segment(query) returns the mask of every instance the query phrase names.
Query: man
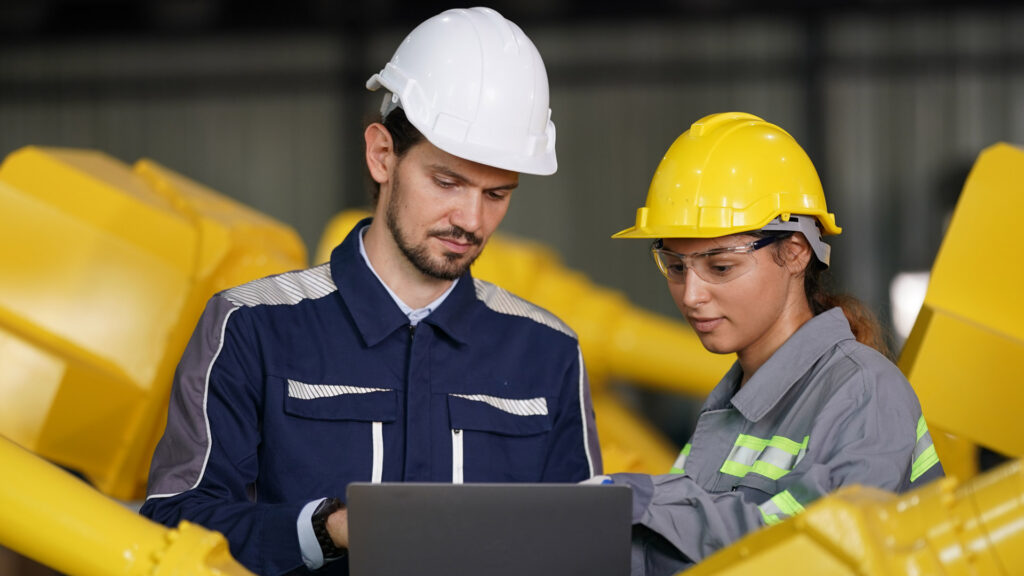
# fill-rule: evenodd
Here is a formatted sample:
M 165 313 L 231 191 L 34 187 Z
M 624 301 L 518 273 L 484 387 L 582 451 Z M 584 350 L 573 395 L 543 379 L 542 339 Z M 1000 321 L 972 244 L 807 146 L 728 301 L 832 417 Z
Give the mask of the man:
M 406 37 L 387 66 L 367 82 L 368 89 L 386 88 L 381 119 L 365 129 L 366 163 L 378 187 L 374 217 L 361 222 L 333 252 L 329 264 L 257 280 L 212 297 L 179 365 L 173 388 L 166 431 L 155 452 L 143 514 L 171 526 L 185 518 L 226 534 L 234 557 L 259 574 L 292 572 L 348 573 L 344 555 L 348 534 L 343 500 L 347 484 L 355 481 L 576 482 L 598 474 L 601 466 L 586 375 L 575 334 L 553 315 L 469 274 L 469 267 L 505 215 L 519 172 L 550 174 L 556 170 L 554 125 L 550 121 L 546 73 L 536 48 L 518 27 L 490 9 L 449 10 L 424 22 Z

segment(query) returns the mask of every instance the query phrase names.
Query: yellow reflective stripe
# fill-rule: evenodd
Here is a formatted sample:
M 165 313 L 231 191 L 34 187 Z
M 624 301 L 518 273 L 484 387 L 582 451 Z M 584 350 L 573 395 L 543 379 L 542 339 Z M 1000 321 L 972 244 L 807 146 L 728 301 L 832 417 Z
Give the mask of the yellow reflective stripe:
M 769 514 L 759 508 L 759 510 L 761 513 L 762 517 L 767 525 L 772 525 L 776 524 L 780 522 L 784 519 L 775 514 Z
M 779 436 L 773 436 L 767 445 L 769 446 L 781 449 L 795 456 L 798 455 L 801 449 L 806 447 L 809 437 L 805 436 L 802 444 L 787 438 Z
M 742 478 L 751 470 L 751 466 L 746 465 L 731 461 L 726 461 L 720 469 L 720 472 L 726 474 Z
M 740 434 L 735 442 L 735 446 L 749 448 L 753 450 L 761 451 L 768 445 L 769 441 L 767 440 L 748 435 Z
M 743 434 L 738 435 L 733 448 L 719 471 L 724 474 L 742 478 L 751 471 L 771 479 L 776 480 L 789 473 L 800 459 L 809 442 L 809 436 L 805 436 L 801 443 L 781 436 L 774 436 L 769 440 Z
M 910 481 L 914 482 L 922 475 L 939 462 L 938 456 L 932 441 L 924 416 L 922 415 L 919 419 L 917 424 L 916 435 L 915 457 L 912 466 Z
M 793 516 L 804 511 L 804 507 L 790 494 L 788 490 L 786 490 L 776 495 L 770 500 L 774 501 L 781 511 L 789 516 Z
M 691 450 L 691 444 L 687 442 L 680 453 L 669 472 L 671 474 L 685 474 L 685 462 Z
M 777 494 L 767 501 L 762 504 L 758 507 L 763 519 L 767 525 L 774 525 L 788 518 L 804 511 L 804 507 L 786 490 Z
M 758 460 L 751 468 L 751 471 L 760 475 L 764 476 L 773 480 L 777 480 L 789 473 L 789 470 L 785 470 L 767 462 Z
M 915 461 L 912 466 L 911 482 L 915 481 L 923 474 L 933 466 L 939 462 L 939 460 L 934 445 L 927 448 Z

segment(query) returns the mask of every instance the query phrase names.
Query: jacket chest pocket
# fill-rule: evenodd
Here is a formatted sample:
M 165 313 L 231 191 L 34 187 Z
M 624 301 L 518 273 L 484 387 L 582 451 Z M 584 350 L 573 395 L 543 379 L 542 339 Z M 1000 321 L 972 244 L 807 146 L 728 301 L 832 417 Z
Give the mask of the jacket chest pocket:
M 287 433 L 294 444 L 318 445 L 318 462 L 329 461 L 344 469 L 342 476 L 354 480 L 381 482 L 383 473 L 384 453 L 383 423 L 396 422 L 398 415 L 398 392 L 390 389 L 321 384 L 311 384 L 288 379 L 283 411 L 288 418 Z
M 446 394 L 452 440 L 452 482 L 536 482 L 542 479 L 547 451 L 548 433 L 552 427 L 552 417 L 548 410 L 548 400 L 544 397 L 517 399 L 471 394 Z

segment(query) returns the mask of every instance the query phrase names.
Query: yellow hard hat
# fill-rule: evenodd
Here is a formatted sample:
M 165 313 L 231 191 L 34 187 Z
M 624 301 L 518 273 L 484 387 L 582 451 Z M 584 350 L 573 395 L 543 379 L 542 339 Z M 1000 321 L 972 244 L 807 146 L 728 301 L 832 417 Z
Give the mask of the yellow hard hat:
M 783 129 L 752 114 L 729 112 L 710 115 L 698 120 L 672 144 L 661 161 L 652 179 L 645 206 L 638 209 L 635 226 L 618 232 L 612 238 L 710 238 L 761 229 L 774 222 L 776 229 L 783 229 L 778 224 L 789 223 L 791 215 L 807 215 L 817 219 L 823 235 L 839 234 L 842 230 L 835 223 L 835 215 L 828 212 L 820 180 L 812 163 L 798 143 Z

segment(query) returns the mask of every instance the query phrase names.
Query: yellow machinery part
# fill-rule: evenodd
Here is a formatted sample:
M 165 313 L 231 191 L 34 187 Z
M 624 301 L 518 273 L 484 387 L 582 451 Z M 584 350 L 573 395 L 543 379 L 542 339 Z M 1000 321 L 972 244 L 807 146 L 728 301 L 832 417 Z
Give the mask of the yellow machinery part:
M 0 541 L 6 547 L 70 576 L 252 576 L 230 556 L 226 539 L 222 535 L 184 521 L 173 530 L 148 520 L 108 498 L 75 477 L 0 436 L 0 467 L 7 472 L 0 486 Z
M 124 500 L 141 498 L 144 492 L 150 457 L 163 428 L 172 373 L 207 299 L 216 291 L 265 275 L 306 266 L 306 249 L 294 230 L 146 159 L 129 166 L 97 151 L 28 147 L 12 152 L 0 166 L 0 318 L 0 433 L 47 459 L 80 473 L 102 492 Z
M 959 485 L 956 479 L 946 478 L 899 496 L 872 488 L 852 485 L 816 502 L 799 515 L 787 521 L 755 532 L 711 556 L 686 573 L 687 576 L 726 576 L 752 574 L 818 574 L 860 576 L 971 575 L 1019 574 L 1024 568 L 1024 465 L 1017 459 Z
M 687 325 L 634 307 L 620 293 L 594 285 L 583 275 L 565 267 L 554 253 L 538 244 L 503 236 L 499 233 L 492 237 L 472 269 L 476 277 L 491 282 L 556 314 L 577 332 L 590 379 L 606 472 L 667 473 L 680 448 L 674 447 L 651 426 L 634 414 L 607 390 L 607 383 L 614 378 L 639 385 L 702 398 L 707 395 L 731 366 L 735 356 L 714 355 L 706 350 Z M 328 261 L 331 251 L 368 212 L 352 210 L 339 213 L 329 222 L 313 259 L 317 262 Z
M 1016 220 L 1024 211 L 1024 195 L 1020 191 L 1024 176 L 1024 150 L 1007 144 L 996 144 L 982 151 L 968 177 L 936 259 L 922 310 L 904 347 L 899 364 L 919 396 L 935 445 L 948 474 L 967 480 L 977 472 L 974 443 L 1013 457 L 1024 457 L 1024 436 L 1019 431 L 1020 407 L 1024 405 L 1024 304 L 1022 293 L 1024 266 L 1018 253 L 1019 224 Z

